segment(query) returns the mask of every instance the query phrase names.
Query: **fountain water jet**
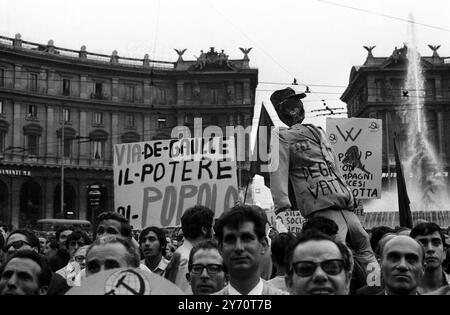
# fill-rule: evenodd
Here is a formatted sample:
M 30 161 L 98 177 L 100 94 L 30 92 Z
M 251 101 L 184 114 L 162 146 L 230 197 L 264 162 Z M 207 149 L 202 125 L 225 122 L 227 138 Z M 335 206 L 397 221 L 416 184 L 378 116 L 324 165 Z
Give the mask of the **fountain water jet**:
M 424 107 L 425 99 L 426 95 L 424 87 L 424 79 L 422 71 L 421 58 L 417 48 L 417 41 L 416 36 L 415 25 L 413 22 L 409 24 L 408 35 L 408 43 L 406 43 L 404 48 L 407 52 L 408 68 L 404 88 L 407 93 L 406 101 L 403 107 L 403 113 L 406 117 L 405 121 L 409 121 L 407 130 L 408 144 L 409 152 L 403 152 L 403 156 L 408 156 L 409 160 L 405 164 L 405 172 L 408 188 L 408 192 L 411 202 L 411 210 L 434 210 L 448 208 L 448 197 L 446 191 L 446 187 L 443 177 L 437 177 L 436 175 L 442 172 L 442 168 L 439 164 L 435 151 L 428 138 L 428 132 Z M 409 20 L 414 22 L 414 17 L 410 13 Z

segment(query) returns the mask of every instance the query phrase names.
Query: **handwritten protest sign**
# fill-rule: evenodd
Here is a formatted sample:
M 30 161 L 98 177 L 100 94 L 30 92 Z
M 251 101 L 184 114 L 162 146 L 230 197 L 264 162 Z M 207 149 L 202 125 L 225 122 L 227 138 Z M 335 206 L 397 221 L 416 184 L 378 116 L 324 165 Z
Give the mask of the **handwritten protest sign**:
M 281 223 L 288 231 L 288 232 L 296 234 L 301 232 L 302 226 L 306 219 L 301 215 L 300 211 L 284 211 L 276 215 L 273 210 L 267 211 L 266 212 L 270 225 L 274 227 L 278 230 L 278 227 Z
M 230 209 L 238 198 L 234 138 L 206 138 L 177 139 L 135 143 L 119 144 L 114 146 L 114 173 L 115 205 L 116 211 L 127 217 L 134 228 L 139 229 L 152 225 L 161 227 L 178 226 L 183 212 L 189 207 L 200 204 L 212 209 L 217 217 L 226 209 Z
M 354 118 L 327 118 L 326 124 L 329 140 L 335 150 L 338 160 L 338 166 L 347 183 L 352 190 L 354 197 L 360 199 L 381 199 L 382 153 L 382 121 L 378 119 Z

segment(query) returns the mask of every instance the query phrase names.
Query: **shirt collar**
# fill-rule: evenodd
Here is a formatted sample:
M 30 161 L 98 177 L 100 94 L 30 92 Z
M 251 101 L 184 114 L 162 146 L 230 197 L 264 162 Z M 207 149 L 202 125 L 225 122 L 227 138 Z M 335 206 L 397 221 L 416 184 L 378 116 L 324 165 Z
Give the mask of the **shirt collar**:
M 247 295 L 262 295 L 264 286 L 261 277 L 258 283 Z M 238 291 L 230 284 L 229 283 L 228 288 L 229 295 L 243 295 Z

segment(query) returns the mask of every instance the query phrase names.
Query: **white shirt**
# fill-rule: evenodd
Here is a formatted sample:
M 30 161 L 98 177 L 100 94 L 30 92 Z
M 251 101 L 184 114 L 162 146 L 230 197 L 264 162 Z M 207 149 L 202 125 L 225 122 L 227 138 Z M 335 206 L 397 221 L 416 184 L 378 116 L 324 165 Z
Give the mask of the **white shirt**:
M 247 295 L 262 295 L 264 286 L 263 287 L 263 282 L 261 278 L 260 279 L 258 283 Z M 230 283 L 228 286 L 228 289 L 229 295 L 243 295 L 235 289 Z
M 189 240 L 185 239 L 182 245 L 177 249 L 175 253 L 180 253 L 180 263 L 176 277 L 175 284 L 184 292 L 189 295 L 192 295 L 192 290 L 190 285 L 186 278 L 186 274 L 189 273 L 188 266 L 189 257 L 191 249 L 193 248 L 193 244 Z

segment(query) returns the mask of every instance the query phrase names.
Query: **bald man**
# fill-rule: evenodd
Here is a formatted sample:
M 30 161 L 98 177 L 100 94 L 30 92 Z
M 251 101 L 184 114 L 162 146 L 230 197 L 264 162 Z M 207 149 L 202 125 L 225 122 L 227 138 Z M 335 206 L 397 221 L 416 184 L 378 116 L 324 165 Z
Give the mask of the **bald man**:
M 408 236 L 398 235 L 389 240 L 384 246 L 382 253 L 381 268 L 382 275 L 386 289 L 379 294 L 392 295 L 418 295 L 418 287 L 421 281 L 424 271 L 424 262 L 425 252 L 423 246 L 414 239 Z

